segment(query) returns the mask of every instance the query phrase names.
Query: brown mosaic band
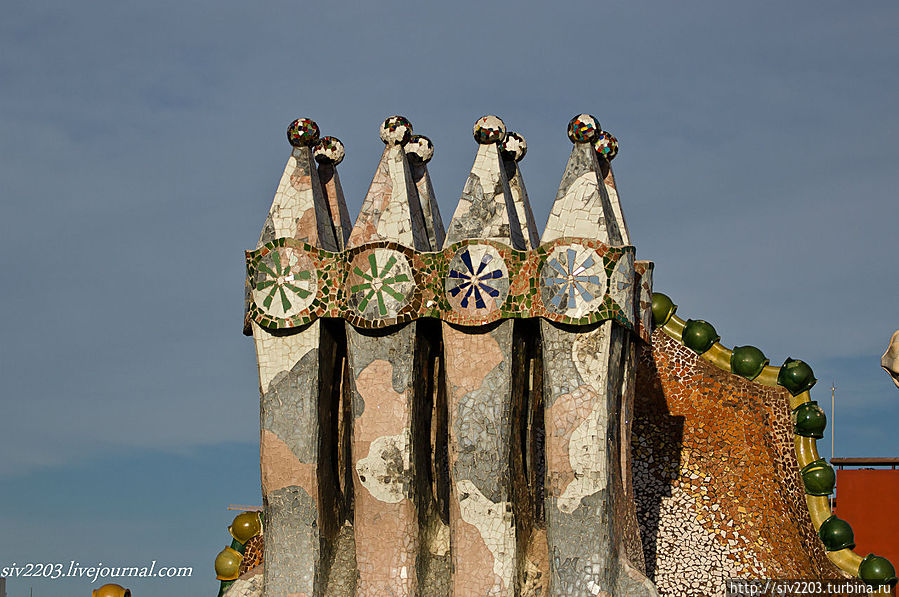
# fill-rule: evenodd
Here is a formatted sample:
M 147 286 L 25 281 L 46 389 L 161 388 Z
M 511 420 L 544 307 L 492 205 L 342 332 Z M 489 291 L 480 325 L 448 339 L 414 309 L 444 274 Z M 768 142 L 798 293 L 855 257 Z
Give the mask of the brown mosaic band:
M 441 319 L 453 324 L 476 326 L 508 318 L 542 318 L 563 324 L 582 325 L 611 320 L 628 329 L 648 334 L 651 298 L 651 282 L 639 283 L 648 266 L 641 262 L 635 271 L 633 246 L 609 246 L 595 240 L 579 238 L 560 238 L 529 251 L 518 251 L 496 241 L 468 240 L 453 244 L 440 252 L 420 252 L 393 242 L 374 242 L 340 252 L 322 250 L 292 238 L 278 238 L 253 251 L 247 251 L 248 317 L 266 329 L 287 329 L 303 326 L 320 317 L 341 318 L 360 328 L 381 328 L 425 317 Z

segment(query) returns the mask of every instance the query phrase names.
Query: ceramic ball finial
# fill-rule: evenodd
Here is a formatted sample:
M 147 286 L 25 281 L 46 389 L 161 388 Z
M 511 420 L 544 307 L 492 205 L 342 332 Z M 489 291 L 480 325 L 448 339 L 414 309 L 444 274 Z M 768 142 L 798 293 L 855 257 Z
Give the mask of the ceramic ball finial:
M 603 158 L 610 161 L 617 156 L 619 149 L 618 141 L 612 134 L 606 131 L 600 131 L 594 142 L 594 147 L 598 155 Z
M 402 116 L 396 115 L 385 119 L 380 128 L 380 139 L 387 145 L 404 145 L 409 141 L 412 135 L 412 125 L 408 119 Z
M 473 135 L 478 144 L 485 144 L 500 143 L 504 141 L 507 136 L 505 123 L 499 117 L 492 115 L 486 115 L 477 120 L 473 128 Z
M 527 144 L 523 136 L 515 132 L 509 131 L 506 138 L 501 145 L 501 152 L 504 158 L 518 162 L 523 159 L 527 152 Z
M 426 164 L 431 160 L 434 154 L 434 146 L 432 142 L 428 137 L 421 135 L 413 135 L 404 147 L 407 156 L 410 161 L 417 164 Z
M 320 131 L 318 126 L 313 120 L 306 118 L 298 118 L 290 124 L 287 130 L 287 137 L 291 145 L 295 147 L 314 147 L 319 140 Z
M 599 122 L 595 117 L 589 114 L 579 114 L 570 120 L 567 131 L 569 139 L 574 143 L 587 143 L 594 142 L 601 129 Z
M 339 165 L 345 156 L 345 149 L 343 143 L 335 137 L 329 136 L 321 138 L 314 148 L 313 153 L 314 158 L 317 162 L 326 164 Z

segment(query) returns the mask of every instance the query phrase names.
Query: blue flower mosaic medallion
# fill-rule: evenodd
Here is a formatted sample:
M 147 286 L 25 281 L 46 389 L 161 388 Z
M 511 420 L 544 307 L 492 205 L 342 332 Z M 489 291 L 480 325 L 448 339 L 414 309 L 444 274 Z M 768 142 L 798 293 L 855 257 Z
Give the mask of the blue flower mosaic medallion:
M 314 263 L 303 250 L 291 247 L 278 247 L 273 249 L 258 261 L 255 277 L 252 281 L 252 297 L 255 304 L 270 316 L 281 319 L 293 317 L 304 310 L 313 302 L 317 289 L 317 282 Z
M 415 284 L 412 270 L 407 257 L 401 252 L 386 248 L 375 248 L 358 254 L 352 261 L 347 281 L 347 286 L 350 306 L 363 318 L 373 320 L 394 318 L 408 303 Z
M 609 293 L 612 299 L 617 303 L 626 319 L 632 324 L 634 323 L 635 308 L 634 299 L 634 279 L 635 275 L 633 254 L 629 253 L 624 253 L 616 264 L 611 276 Z
M 482 317 L 498 310 L 509 294 L 509 278 L 507 266 L 496 248 L 486 244 L 470 244 L 459 249 L 450 262 L 445 284 L 445 289 L 448 301 L 455 310 L 467 313 L 477 317 Z
M 556 246 L 548 255 L 540 273 L 542 289 L 541 297 L 545 307 L 548 311 L 574 318 L 579 318 L 600 308 L 606 291 L 607 277 L 602 259 L 594 249 L 578 244 Z

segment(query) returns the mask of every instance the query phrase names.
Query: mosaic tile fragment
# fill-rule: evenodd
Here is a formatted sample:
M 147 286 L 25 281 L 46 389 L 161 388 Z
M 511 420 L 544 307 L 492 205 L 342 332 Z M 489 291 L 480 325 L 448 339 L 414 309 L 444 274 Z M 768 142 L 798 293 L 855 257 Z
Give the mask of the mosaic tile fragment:
M 621 242 L 626 245 L 630 245 L 631 241 L 623 211 L 611 162 L 618 155 L 618 142 L 616 138 L 606 131 L 601 130 L 593 144 L 600 162 L 600 168 L 603 175 L 603 182 L 621 236 Z
M 622 245 L 623 241 L 620 229 L 612 208 L 596 153 L 589 143 L 575 143 L 567 164 L 542 237 L 543 243 L 565 236 L 593 238 L 611 245 Z
M 411 167 L 413 180 L 415 184 L 420 198 L 424 221 L 431 250 L 435 251 L 442 247 L 445 239 L 445 231 L 427 165 L 434 155 L 434 146 L 430 139 L 422 135 L 413 135 L 410 140 L 404 147 Z
M 345 150 L 343 144 L 335 137 L 325 137 L 320 139 L 314 150 L 314 156 L 318 164 L 317 169 L 323 192 L 327 202 L 338 250 L 344 250 L 352 226 L 337 168 L 345 156 Z
M 721 370 L 658 330 L 653 333 L 651 346 L 638 346 L 637 389 L 633 436 L 634 483 L 647 570 L 656 581 L 661 596 L 722 597 L 726 578 L 840 578 L 844 575 L 828 560 L 812 523 L 805 501 L 805 491 L 795 454 L 788 392 L 782 388 L 762 386 Z
M 419 250 L 430 250 L 419 197 L 403 147 L 411 136 L 411 125 L 403 117 L 391 117 L 386 120 L 381 129 L 382 138 L 385 142 L 385 148 L 349 238 L 348 246 L 352 247 L 376 240 L 391 240 Z
M 530 249 L 536 248 L 539 244 L 539 235 L 519 165 L 518 165 L 527 153 L 527 145 L 523 136 L 514 132 L 509 132 L 501 145 L 501 153 L 506 171 L 513 203 L 515 207 L 518 220 L 522 228 L 522 235 L 525 241 L 525 248 Z
M 453 243 L 461 240 L 475 238 L 495 240 L 506 243 L 518 250 L 524 249 L 525 245 L 501 155 L 499 144 L 505 137 L 505 126 L 500 119 L 494 116 L 485 116 L 475 125 L 475 138 L 479 141 L 478 150 L 460 199 L 448 229 L 446 243 Z

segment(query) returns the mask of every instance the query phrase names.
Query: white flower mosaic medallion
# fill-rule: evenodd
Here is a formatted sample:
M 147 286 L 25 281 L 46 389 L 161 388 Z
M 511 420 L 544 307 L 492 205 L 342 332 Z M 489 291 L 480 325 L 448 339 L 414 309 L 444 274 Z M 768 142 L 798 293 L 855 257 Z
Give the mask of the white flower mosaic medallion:
M 599 308 L 602 304 L 606 289 L 607 279 L 602 259 L 594 249 L 578 244 L 557 246 L 548 255 L 540 275 L 542 286 L 542 301 L 547 310 L 573 318 L 579 318 Z
M 312 260 L 303 250 L 291 247 L 276 247 L 257 262 L 252 292 L 253 299 L 257 306 L 273 318 L 284 319 L 292 317 L 303 311 L 313 302 L 317 289 L 315 266 Z

